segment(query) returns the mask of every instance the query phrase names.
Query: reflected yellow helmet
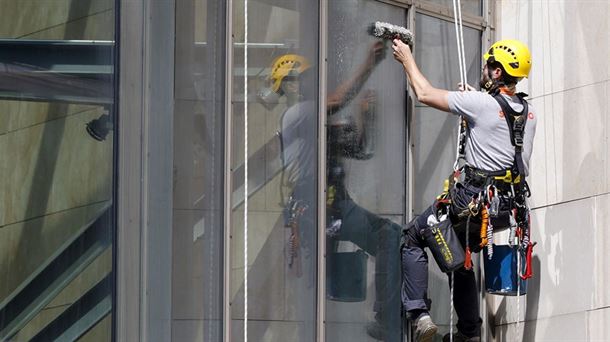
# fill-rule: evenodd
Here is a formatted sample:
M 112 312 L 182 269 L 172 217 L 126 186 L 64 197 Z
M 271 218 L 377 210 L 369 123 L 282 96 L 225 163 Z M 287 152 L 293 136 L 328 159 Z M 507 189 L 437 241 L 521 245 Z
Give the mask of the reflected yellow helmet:
M 519 41 L 507 39 L 498 41 L 492 45 L 488 51 L 482 56 L 487 63 L 492 59 L 500 63 L 508 75 L 518 78 L 528 77 L 531 67 L 531 55 L 529 50 L 526 45 Z
M 277 92 L 284 77 L 289 76 L 298 76 L 306 70 L 311 66 L 308 60 L 304 57 L 299 55 L 293 54 L 285 54 L 275 59 L 271 67 L 270 81 L 272 82 L 271 87 L 273 91 Z

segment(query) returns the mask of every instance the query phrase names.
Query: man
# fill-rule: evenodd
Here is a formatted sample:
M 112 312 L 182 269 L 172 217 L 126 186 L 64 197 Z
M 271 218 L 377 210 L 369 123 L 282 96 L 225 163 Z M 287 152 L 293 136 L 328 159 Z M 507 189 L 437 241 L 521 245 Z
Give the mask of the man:
M 356 204 L 349 195 L 344 181 L 345 177 L 344 158 L 365 159 L 372 157 L 370 144 L 373 140 L 364 124 L 357 125 L 343 120 L 333 120 L 334 115 L 356 97 L 375 67 L 383 58 L 383 44 L 378 42 L 371 47 L 363 64 L 350 77 L 327 96 L 328 129 L 327 176 L 327 265 L 336 265 L 333 256 L 333 248 L 340 241 L 350 241 L 370 255 L 375 256 L 375 266 L 376 300 L 374 306 L 376 320 L 367 326 L 367 333 L 380 340 L 391 341 L 400 341 L 400 308 L 398 300 L 400 289 L 399 241 L 401 226 L 370 212 Z M 290 195 L 286 205 L 286 218 L 295 217 L 294 213 L 298 212 L 299 234 L 291 237 L 304 248 L 315 243 L 316 219 L 316 183 L 317 129 L 318 111 L 315 99 L 315 77 L 307 60 L 302 55 L 290 54 L 279 57 L 272 63 L 270 79 L 273 92 L 286 98 L 287 109 L 282 116 L 280 132 L 285 178 L 284 182 L 290 189 Z M 367 115 L 366 111 L 373 107 L 374 96 L 369 93 L 358 108 L 366 112 L 354 115 Z M 331 271 L 327 276 L 328 282 L 340 282 Z M 353 284 L 342 284 L 339 286 L 353 286 Z M 292 242 L 288 248 L 294 248 Z M 343 265 L 348 268 L 354 265 Z
M 523 178 L 528 174 L 536 123 L 536 117 L 533 108 L 523 99 L 524 94 L 516 94 L 516 84 L 524 77 L 528 77 L 531 66 L 530 52 L 524 44 L 515 40 L 504 40 L 494 43 L 484 56 L 484 64 L 480 85 L 485 92 L 479 92 L 468 86 L 460 86 L 462 91 L 451 92 L 433 87 L 418 69 L 410 48 L 399 40 L 394 40 L 393 51 L 395 59 L 403 65 L 413 91 L 420 102 L 440 110 L 463 116 L 467 123 L 465 154 L 465 179 L 450 190 L 451 203 L 447 212 L 463 246 L 466 240 L 465 218 L 460 211 L 478 199 L 488 185 L 498 189 L 501 209 L 510 213 L 514 207 L 519 207 L 518 221 L 525 226 L 528 213 L 525 198 L 530 194 Z M 416 341 L 430 341 L 438 329 L 429 316 L 430 302 L 427 296 L 427 256 L 423 249 L 427 246 L 421 234 L 427 227 L 431 215 L 436 220 L 436 213 L 442 205 L 438 201 L 408 224 L 403 231 L 402 259 L 403 269 L 403 306 L 414 325 Z M 457 331 L 452 341 L 480 341 L 480 330 L 481 320 L 479 314 L 478 292 L 473 271 L 463 267 L 454 272 L 454 305 L 458 316 Z M 468 245 L 480 238 L 478 229 L 470 229 Z M 509 127 L 507 112 L 512 112 L 519 123 Z M 481 217 L 471 217 L 476 227 L 480 227 Z M 449 342 L 450 337 L 448 333 L 443 340 Z

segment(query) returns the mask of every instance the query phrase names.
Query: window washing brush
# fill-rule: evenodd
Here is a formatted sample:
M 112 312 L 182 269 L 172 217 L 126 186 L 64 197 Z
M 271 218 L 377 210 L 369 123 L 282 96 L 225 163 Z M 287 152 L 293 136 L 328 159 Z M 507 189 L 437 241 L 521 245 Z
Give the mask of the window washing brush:
M 381 22 L 377 21 L 372 24 L 369 28 L 369 32 L 372 36 L 383 39 L 392 40 L 397 38 L 406 44 L 413 48 L 414 38 L 413 33 L 409 30 L 403 27 L 391 24 L 385 22 Z

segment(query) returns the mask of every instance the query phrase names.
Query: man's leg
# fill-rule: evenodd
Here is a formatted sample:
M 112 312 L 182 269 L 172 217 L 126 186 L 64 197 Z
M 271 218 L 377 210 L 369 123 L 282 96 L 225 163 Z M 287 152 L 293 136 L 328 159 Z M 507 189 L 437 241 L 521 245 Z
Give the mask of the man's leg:
M 376 320 L 384 327 L 384 341 L 400 341 L 400 256 L 399 251 L 401 226 L 389 220 L 372 213 L 359 206 L 348 197 L 337 203 L 336 207 L 341 211 L 342 225 L 338 239 L 350 241 L 369 254 L 375 257 L 375 299 L 374 310 L 376 314 Z
M 479 293 L 476 280 L 475 275 L 473 270 L 467 270 L 463 267 L 454 272 L 454 305 L 458 318 L 457 328 L 460 333 L 468 337 L 480 336 L 480 329 L 482 321 L 480 317 L 479 308 Z M 453 196 L 454 201 L 464 204 L 470 202 L 474 194 L 479 193 L 482 189 L 465 184 L 467 185 L 455 189 Z M 470 236 L 470 241 L 476 241 L 477 233 L 480 229 L 480 220 L 476 216 L 471 223 L 469 228 Z M 465 231 L 458 235 L 458 236 L 463 247 L 466 243 Z M 454 226 L 461 224 L 465 225 L 467 223 L 462 221 Z
M 428 282 L 428 257 L 424 250 L 423 242 L 419 230 L 418 217 L 409 223 L 404 232 L 403 239 L 403 244 L 401 248 L 402 274 L 402 292 L 401 292 L 403 307 L 413 321 L 423 313 L 427 313 L 430 309 L 429 304 L 430 302 L 427 296 Z
M 427 229 L 427 218 L 434 211 L 432 206 L 408 225 L 403 234 L 403 242 L 401 250 L 403 273 L 402 302 L 409 319 L 413 322 L 415 341 L 423 341 L 427 342 L 432 340 L 437 331 L 437 326 L 433 323 L 429 314 L 430 305 L 430 301 L 427 296 L 428 280 L 428 257 L 424 250 L 425 244 L 421 234 L 423 229 Z
M 458 318 L 457 328 L 459 332 L 468 337 L 480 336 L 480 329 L 482 321 L 479 314 L 479 293 L 477 287 L 474 271 L 461 268 L 454 272 L 454 305 Z

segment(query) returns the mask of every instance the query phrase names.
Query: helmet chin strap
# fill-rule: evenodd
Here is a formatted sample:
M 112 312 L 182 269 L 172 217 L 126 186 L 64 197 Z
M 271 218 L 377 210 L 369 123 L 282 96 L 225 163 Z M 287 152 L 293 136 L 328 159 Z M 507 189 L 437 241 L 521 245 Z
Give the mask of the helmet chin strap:
M 482 88 L 486 90 L 489 94 L 495 94 L 501 90 L 499 89 L 505 86 L 504 82 L 498 79 L 493 79 L 492 69 L 488 67 L 488 77 L 489 79 L 484 83 L 480 84 Z

